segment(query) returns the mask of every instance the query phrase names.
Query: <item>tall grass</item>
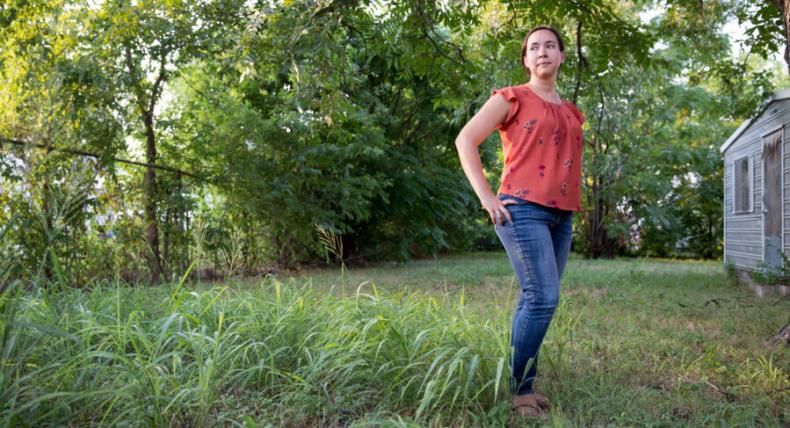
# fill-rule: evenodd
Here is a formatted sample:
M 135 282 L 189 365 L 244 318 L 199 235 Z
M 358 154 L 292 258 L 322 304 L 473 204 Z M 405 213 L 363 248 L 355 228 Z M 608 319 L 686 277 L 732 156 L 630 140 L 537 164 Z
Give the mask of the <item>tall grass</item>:
M 2 366 L 0 412 L 4 426 L 110 424 L 204 426 L 243 423 L 245 417 L 276 424 L 339 425 L 366 417 L 374 421 L 390 413 L 435 425 L 450 425 L 462 420 L 471 421 L 501 404 L 507 387 L 507 316 L 500 314 L 488 320 L 466 310 L 458 299 L 440 299 L 413 294 L 393 293 L 383 294 L 371 283 L 360 286 L 353 298 L 343 299 L 313 291 L 310 287 L 265 280 L 256 289 L 239 292 L 220 287 L 198 293 L 184 288 L 182 283 L 167 288 L 139 290 L 114 286 L 89 292 L 72 290 L 55 293 L 41 289 L 31 294 L 9 293 L 2 296 Z
M 0 296 L 0 426 L 106 425 L 115 426 L 505 426 L 515 423 L 508 405 L 508 333 L 517 290 L 506 258 L 499 254 L 413 264 L 405 267 L 328 273 L 332 280 L 291 279 L 283 282 L 270 278 L 252 283 L 193 289 L 182 281 L 157 288 L 133 288 L 117 285 L 78 290 L 53 287 L 9 287 Z M 723 282 L 723 274 L 712 264 L 641 261 L 571 261 L 559 307 L 541 352 L 539 388 L 555 402 L 548 422 L 558 426 L 786 426 L 790 416 L 790 349 L 765 347 L 761 342 L 785 321 L 789 300 L 763 301 Z M 359 285 L 340 294 L 333 289 L 337 281 Z M 405 282 L 415 291 L 402 291 Z

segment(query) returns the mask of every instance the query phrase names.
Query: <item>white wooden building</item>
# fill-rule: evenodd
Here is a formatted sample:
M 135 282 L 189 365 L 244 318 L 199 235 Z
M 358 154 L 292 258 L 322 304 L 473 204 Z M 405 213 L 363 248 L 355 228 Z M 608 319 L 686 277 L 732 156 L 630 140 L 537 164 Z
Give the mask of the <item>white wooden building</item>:
M 742 270 L 753 270 L 766 266 L 777 267 L 783 264 L 783 254 L 790 256 L 790 130 L 784 128 L 790 124 L 790 89 L 775 93 L 765 102 L 753 118 L 743 123 L 721 147 L 724 164 L 724 261 Z

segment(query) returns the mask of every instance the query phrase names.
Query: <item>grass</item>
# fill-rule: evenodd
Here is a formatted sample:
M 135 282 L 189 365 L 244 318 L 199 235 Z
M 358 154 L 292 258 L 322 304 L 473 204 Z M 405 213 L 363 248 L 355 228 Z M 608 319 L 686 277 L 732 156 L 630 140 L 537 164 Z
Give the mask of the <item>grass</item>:
M 11 292 L 0 297 L 0 422 L 5 426 L 99 425 L 164 426 L 519 426 L 508 408 L 507 384 L 508 330 L 517 292 L 506 257 L 499 252 L 346 270 L 318 270 L 197 288 L 181 284 L 155 288 L 130 288 L 110 285 L 90 290 Z M 538 388 L 551 398 L 555 406 L 545 424 L 555 426 L 787 426 L 790 421 L 790 350 L 763 344 L 788 320 L 790 300 L 756 298 L 744 289 L 727 283 L 721 263 L 656 260 L 591 261 L 571 258 L 563 281 L 562 300 L 542 349 Z

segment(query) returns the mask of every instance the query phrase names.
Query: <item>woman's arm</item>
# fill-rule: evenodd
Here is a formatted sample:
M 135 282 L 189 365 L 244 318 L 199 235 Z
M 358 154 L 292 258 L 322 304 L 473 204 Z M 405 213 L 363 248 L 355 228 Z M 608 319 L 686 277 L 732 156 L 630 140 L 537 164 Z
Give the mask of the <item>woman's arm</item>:
M 477 196 L 495 224 L 504 223 L 505 219 L 512 221 L 509 213 L 505 206 L 513 202 L 510 201 L 499 201 L 491 189 L 484 175 L 478 147 L 505 119 L 512 103 L 502 96 L 494 94 L 467 123 L 460 132 L 455 142 L 459 155 L 460 161 L 464 171 Z

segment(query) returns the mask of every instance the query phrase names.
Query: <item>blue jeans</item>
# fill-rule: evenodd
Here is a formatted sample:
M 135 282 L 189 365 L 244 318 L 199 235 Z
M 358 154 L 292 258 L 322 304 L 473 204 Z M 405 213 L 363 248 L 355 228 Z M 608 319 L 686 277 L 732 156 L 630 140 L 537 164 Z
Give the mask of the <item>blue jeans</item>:
M 537 373 L 538 352 L 559 301 L 560 279 L 569 254 L 572 237 L 572 220 L 573 212 L 551 208 L 508 195 L 501 194 L 497 197 L 501 200 L 513 200 L 518 203 L 506 206 L 512 218 L 513 222 L 495 226 L 496 232 L 505 248 L 521 290 L 517 309 L 512 323 L 511 340 L 512 351 L 511 364 L 512 373 L 511 384 L 512 393 L 517 395 L 533 393 L 532 385 Z

